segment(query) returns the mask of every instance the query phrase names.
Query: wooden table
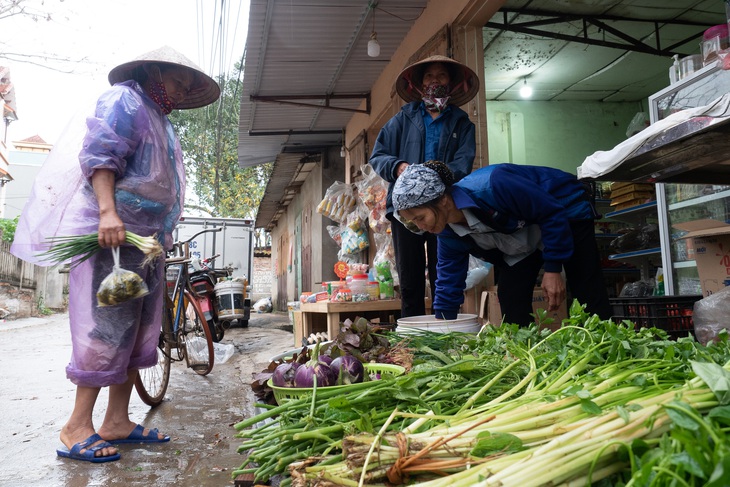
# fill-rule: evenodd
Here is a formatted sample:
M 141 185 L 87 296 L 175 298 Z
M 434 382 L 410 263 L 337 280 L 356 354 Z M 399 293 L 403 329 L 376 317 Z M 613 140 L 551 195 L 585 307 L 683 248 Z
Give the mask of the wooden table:
M 295 338 L 296 346 L 301 346 L 301 339 L 307 337 L 312 333 L 316 331 L 314 328 L 314 320 L 319 315 L 326 315 L 326 330 L 330 339 L 334 339 L 339 332 L 339 325 L 341 321 L 341 314 L 354 315 L 361 316 L 367 318 L 369 314 L 379 313 L 391 311 L 397 311 L 397 315 L 400 316 L 401 304 L 400 299 L 392 299 L 388 300 L 380 300 L 360 302 L 336 302 L 322 301 L 315 303 L 303 303 L 300 305 L 301 319 L 301 330 L 297 330 L 297 327 L 295 323 Z

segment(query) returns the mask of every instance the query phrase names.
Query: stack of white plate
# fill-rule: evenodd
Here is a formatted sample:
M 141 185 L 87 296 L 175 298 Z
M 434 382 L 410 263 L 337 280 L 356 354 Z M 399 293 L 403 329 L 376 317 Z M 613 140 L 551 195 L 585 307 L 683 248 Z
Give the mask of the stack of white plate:
M 437 320 L 434 315 L 415 316 L 406 318 L 397 319 L 397 332 L 403 334 L 414 333 L 414 330 L 422 330 L 440 333 L 458 332 L 469 333 L 478 333 L 481 328 L 477 314 L 458 314 L 456 319 L 452 320 Z

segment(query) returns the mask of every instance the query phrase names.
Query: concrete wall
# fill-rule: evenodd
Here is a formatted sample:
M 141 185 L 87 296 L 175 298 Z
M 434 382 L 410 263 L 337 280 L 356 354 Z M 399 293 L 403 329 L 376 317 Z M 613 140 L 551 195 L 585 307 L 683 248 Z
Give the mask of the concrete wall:
M 637 112 L 646 110 L 641 103 L 559 102 L 515 101 L 489 101 L 487 105 L 489 156 L 491 163 L 511 162 L 518 164 L 540 165 L 554 167 L 573 173 L 586 157 L 598 150 L 608 150 L 626 139 L 627 127 Z
M 0 283 L 0 319 L 18 319 L 41 315 L 45 310 L 50 309 L 57 311 L 65 311 L 68 306 L 68 273 L 59 273 L 60 266 L 43 267 L 24 264 L 31 267 L 22 274 L 26 276 L 33 276 L 31 287 L 21 285 L 19 279 L 6 277 Z M 4 261 L 15 258 L 4 255 L 8 251 L 3 248 L 0 252 L 0 256 Z
M 47 156 L 48 152 L 31 152 L 27 151 L 9 150 L 10 170 L 13 180 L 5 184 L 5 192 L 3 204 L 4 218 L 13 219 L 20 214 L 30 194 L 34 180 Z
M 299 192 L 288 206 L 285 214 L 271 233 L 272 249 L 271 263 L 273 279 L 271 283 L 271 294 L 275 309 L 282 311 L 286 310 L 285 303 L 298 298 L 295 291 L 296 281 L 296 268 L 293 262 L 289 261 L 288 248 L 295 245 L 296 239 L 295 231 L 297 218 L 305 208 L 311 208 L 312 212 L 310 235 L 312 241 L 301 245 L 309 244 L 312 248 L 311 265 L 311 282 L 302 286 L 317 291 L 321 280 L 334 280 L 334 265 L 337 260 L 338 247 L 329 235 L 327 227 L 336 223 L 316 212 L 316 207 L 321 201 L 327 189 L 334 181 L 344 181 L 345 171 L 344 159 L 339 156 L 339 149 L 335 148 L 322 154 L 322 160 L 312 171 Z M 283 246 L 277 244 L 282 241 L 289 242 Z M 279 296 L 279 291 L 284 291 L 286 296 Z M 286 281 L 285 286 L 282 279 Z
M 272 260 L 270 256 L 265 257 L 254 257 L 253 262 L 253 272 L 251 284 L 253 296 L 257 299 L 261 297 L 270 296 L 272 287 L 273 276 L 272 271 Z

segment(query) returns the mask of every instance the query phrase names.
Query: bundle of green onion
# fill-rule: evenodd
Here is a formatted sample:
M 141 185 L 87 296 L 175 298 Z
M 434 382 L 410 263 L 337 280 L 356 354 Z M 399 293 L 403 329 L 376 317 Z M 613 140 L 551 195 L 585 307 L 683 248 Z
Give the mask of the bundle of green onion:
M 59 236 L 48 239 L 52 244 L 52 248 L 40 254 L 43 259 L 52 263 L 60 263 L 72 260 L 71 266 L 73 267 L 85 261 L 102 249 L 98 242 L 98 232 L 86 235 Z M 126 242 L 135 246 L 146 255 L 142 265 L 146 265 L 156 260 L 158 256 L 162 255 L 164 251 L 162 247 L 155 236 L 143 237 L 132 232 L 126 230 Z

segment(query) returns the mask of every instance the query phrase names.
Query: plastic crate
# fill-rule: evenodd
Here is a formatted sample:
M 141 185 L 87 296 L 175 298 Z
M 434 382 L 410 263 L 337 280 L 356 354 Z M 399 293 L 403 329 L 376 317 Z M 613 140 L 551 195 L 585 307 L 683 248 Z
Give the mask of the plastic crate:
M 647 328 L 654 327 L 666 331 L 670 337 L 674 339 L 690 335 L 694 337 L 693 320 L 693 313 L 694 303 L 703 298 L 699 294 L 690 296 L 657 296 L 637 298 L 627 297 L 610 299 L 613 309 L 613 317 L 615 321 L 629 320 L 639 327 Z
M 273 391 L 277 404 L 281 405 L 287 402 L 299 399 L 305 395 L 312 393 L 313 388 L 300 388 L 278 387 L 273 385 L 271 379 L 266 383 Z M 366 373 L 371 374 L 379 374 L 380 380 L 392 379 L 405 373 L 405 368 L 393 364 L 371 363 L 364 363 L 363 366 Z M 329 386 L 320 388 L 328 390 L 346 389 L 349 385 L 342 385 L 338 386 Z

